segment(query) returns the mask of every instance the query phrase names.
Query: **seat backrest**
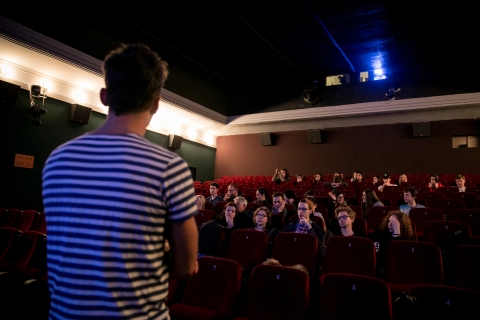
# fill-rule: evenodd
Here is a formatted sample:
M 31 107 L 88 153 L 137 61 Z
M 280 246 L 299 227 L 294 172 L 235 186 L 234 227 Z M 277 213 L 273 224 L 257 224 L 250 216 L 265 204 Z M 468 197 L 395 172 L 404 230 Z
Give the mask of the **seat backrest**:
M 318 239 L 314 236 L 309 234 L 290 232 L 280 232 L 276 237 L 273 247 L 272 258 L 276 259 L 284 266 L 291 266 L 297 264 L 301 264 L 307 268 L 310 278 L 313 279 L 317 274 Z
M 214 209 L 215 213 L 218 215 L 222 212 L 226 204 L 230 202 L 228 201 L 218 201 L 215 206 Z
M 455 254 L 453 266 L 453 286 L 460 287 L 473 290 L 480 292 L 480 245 L 460 245 L 455 248 Z
M 32 231 L 36 231 L 46 234 L 46 222 L 45 215 L 44 211 L 40 211 L 42 212 L 39 212 L 39 215 L 33 225 L 32 225 L 30 230 Z
M 424 192 L 419 192 L 417 196 L 417 198 L 425 199 L 426 203 L 427 203 L 427 207 L 433 207 L 433 204 L 436 199 L 440 199 L 444 198 L 444 197 L 443 193 L 438 192 L 434 192 L 426 191 Z
M 411 285 L 420 284 L 443 284 L 443 275 L 442 258 L 440 249 L 437 245 L 430 243 L 418 241 L 403 240 L 391 241 L 387 246 L 383 278 L 388 283 Z
M 0 227 L 0 261 L 2 261 L 5 257 L 11 248 L 15 248 L 15 246 L 22 233 L 20 230 L 14 228 L 8 227 Z
M 383 207 L 373 207 L 371 208 L 367 218 L 367 228 L 369 233 L 374 231 L 378 220 L 383 218 L 387 215 L 389 211 L 396 210 L 398 210 L 398 207 L 390 206 L 385 206 Z
M 455 209 L 451 214 L 451 220 L 454 221 L 458 221 L 463 222 L 469 225 L 471 232 L 472 236 L 476 237 L 480 237 L 480 209 Z
M 364 217 L 364 216 L 363 212 L 362 207 L 354 205 L 349 205 L 350 208 L 355 212 L 356 216 L 356 218 L 359 217 Z
M 391 201 L 391 205 L 394 206 L 398 207 L 399 205 L 404 203 L 404 196 L 403 198 L 404 193 L 402 189 L 402 191 L 398 191 L 391 191 L 388 196 L 388 197 Z
M 0 227 L 14 227 L 17 221 L 21 215 L 22 214 L 22 210 L 18 209 L 8 209 L 7 211 L 3 211 L 1 214 L 0 219 Z
M 463 201 L 459 199 L 449 198 L 445 198 L 441 199 L 436 199 L 433 203 L 433 207 L 442 210 L 448 220 L 451 216 L 451 213 L 456 209 L 465 209 L 465 206 Z
M 286 223 L 284 218 L 282 214 L 276 213 L 272 213 L 272 219 L 271 224 L 272 228 L 276 228 L 280 230 L 283 230 L 285 226 Z
M 451 192 L 450 195 L 451 198 L 458 199 L 462 200 L 464 202 L 465 208 L 470 209 L 472 209 L 474 205 L 474 203 L 477 198 L 477 197 L 476 193 L 472 192 Z
M 367 222 L 366 221 L 363 217 L 359 216 L 361 217 L 356 216 L 354 221 L 353 222 L 352 227 L 353 233 L 354 231 L 355 236 L 360 237 L 367 238 L 368 236 Z
M 15 246 L 9 250 L 4 260 L 14 264 L 17 267 L 26 267 L 34 256 L 38 256 L 38 258 L 42 258 L 41 255 L 42 253 L 46 253 L 45 248 L 46 242 L 46 238 L 45 234 L 35 231 L 25 231 L 21 233 L 21 234 Z
M 386 197 L 378 197 L 380 201 L 385 205 L 383 206 L 392 206 L 392 203 L 390 198 Z
M 409 217 L 411 221 L 415 222 L 417 229 L 417 233 L 423 238 L 425 224 L 429 221 L 434 220 L 445 220 L 443 212 L 439 209 L 433 208 L 411 208 L 409 212 Z
M 322 281 L 318 297 L 313 311 L 315 315 L 315 319 L 331 320 L 340 319 L 383 319 L 387 320 L 392 319 L 392 305 L 390 291 L 388 286 L 383 280 L 372 277 L 358 275 L 337 273 L 332 273 L 325 276 Z
M 435 244 L 441 248 L 442 252 L 451 249 L 460 244 L 469 243 L 471 238 L 471 231 L 468 225 L 464 222 L 447 220 L 443 221 L 438 220 L 434 220 L 426 223 L 424 230 L 424 241 Z
M 328 242 L 325 254 L 323 259 L 322 272 L 322 276 L 332 273 L 347 273 L 375 277 L 376 261 L 376 255 L 374 242 L 369 239 L 354 236 L 350 237 L 338 236 L 332 236 Z
M 251 229 L 237 229 L 232 232 L 228 243 L 225 258 L 236 261 L 245 269 L 252 269 L 257 265 L 265 261 L 268 249 L 268 235 L 264 232 Z
M 206 222 L 212 220 L 214 220 L 217 215 L 215 212 L 215 211 L 207 209 L 201 209 L 197 210 L 199 211 L 197 215 L 195 216 L 195 220 L 198 228 L 199 228 Z
M 23 232 L 23 231 L 27 231 L 31 229 L 32 226 L 41 214 L 37 211 L 33 210 L 24 210 L 20 216 L 17 220 L 14 226 L 16 228 Z
M 268 320 L 281 319 L 305 319 L 309 303 L 309 294 L 310 290 L 309 283 L 309 279 L 306 273 L 293 268 L 282 266 L 260 265 L 253 269 L 244 297 L 240 316 L 249 319 L 264 319 Z
M 443 194 L 444 196 L 444 198 L 449 198 L 451 193 L 454 192 L 458 192 L 458 187 L 448 186 L 443 186 L 445 187 L 440 187 L 436 189 L 436 192 L 439 192 Z
M 199 267 L 198 273 L 189 278 L 182 300 L 183 304 L 217 312 L 221 317 L 232 317 L 241 289 L 241 267 L 239 263 L 235 261 L 227 259 L 214 257 L 202 257 L 197 259 Z
M 471 315 L 478 313 L 478 303 L 480 300 L 480 292 L 454 287 L 439 285 L 418 284 L 412 287 L 410 294 L 416 298 L 418 309 L 418 319 L 467 319 L 471 317 Z

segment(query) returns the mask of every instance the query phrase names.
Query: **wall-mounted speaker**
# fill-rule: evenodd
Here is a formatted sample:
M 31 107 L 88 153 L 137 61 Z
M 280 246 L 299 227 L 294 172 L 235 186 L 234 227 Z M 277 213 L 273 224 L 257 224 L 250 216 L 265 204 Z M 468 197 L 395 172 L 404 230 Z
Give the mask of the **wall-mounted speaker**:
M 77 104 L 71 104 L 71 108 L 70 117 L 69 121 L 74 122 L 76 122 L 84 125 L 88 124 L 89 120 L 92 110 L 92 108 L 87 107 Z
M 428 122 L 420 122 L 418 123 L 413 123 L 413 137 L 429 137 L 430 135 L 430 123 Z
M 182 136 L 174 135 L 170 134 L 169 137 L 169 141 L 168 146 L 169 148 L 178 149 L 180 148 L 183 140 L 183 138 Z
M 0 106 L 3 107 L 11 107 L 15 106 L 19 92 L 20 86 L 3 81 L 0 80 Z
M 260 142 L 262 146 L 271 146 L 272 144 L 272 138 L 271 133 L 261 133 L 259 134 L 260 140 Z
M 312 130 L 307 130 L 307 137 L 308 143 L 313 144 L 323 143 L 322 142 L 321 136 L 321 132 L 319 129 L 316 129 Z

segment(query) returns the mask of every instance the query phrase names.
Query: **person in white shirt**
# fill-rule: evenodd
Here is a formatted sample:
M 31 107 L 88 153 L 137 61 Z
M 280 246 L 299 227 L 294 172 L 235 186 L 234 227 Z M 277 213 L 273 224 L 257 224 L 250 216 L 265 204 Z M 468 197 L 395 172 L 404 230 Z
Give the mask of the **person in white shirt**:
M 464 175 L 460 174 L 457 174 L 456 177 L 456 184 L 458 188 L 459 192 L 465 192 L 466 190 L 465 183 L 465 179 Z

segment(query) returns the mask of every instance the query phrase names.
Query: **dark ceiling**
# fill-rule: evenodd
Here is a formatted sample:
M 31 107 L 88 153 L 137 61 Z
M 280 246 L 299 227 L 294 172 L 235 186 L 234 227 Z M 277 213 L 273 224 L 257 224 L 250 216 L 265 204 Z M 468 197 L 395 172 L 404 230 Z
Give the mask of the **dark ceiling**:
M 457 1 L 443 4 L 427 5 L 417 1 L 386 1 L 376 0 L 329 1 L 299 0 L 265 1 L 213 0 L 209 1 L 161 1 L 154 5 L 138 1 L 120 7 L 118 2 L 99 1 L 96 7 L 75 7 L 66 2 L 64 8 L 40 4 L 37 11 L 25 8 L 21 1 L 2 10 L 2 15 L 45 35 L 102 60 L 106 53 L 122 42 L 143 42 L 152 47 L 170 64 L 171 75 L 166 84 L 167 89 L 223 114 L 231 115 L 309 107 L 302 99 L 302 90 L 316 82 L 324 95 L 325 76 L 350 73 L 351 89 L 358 85 L 359 72 L 382 67 L 387 69 L 388 81 L 400 83 L 428 83 L 424 90 L 411 91 L 410 97 L 442 94 L 442 88 L 455 88 L 454 93 L 480 91 L 478 78 L 479 70 L 478 20 L 473 2 L 469 5 Z M 328 90 L 335 99 L 326 97 L 318 106 L 362 102 L 378 99 L 350 90 L 349 95 Z

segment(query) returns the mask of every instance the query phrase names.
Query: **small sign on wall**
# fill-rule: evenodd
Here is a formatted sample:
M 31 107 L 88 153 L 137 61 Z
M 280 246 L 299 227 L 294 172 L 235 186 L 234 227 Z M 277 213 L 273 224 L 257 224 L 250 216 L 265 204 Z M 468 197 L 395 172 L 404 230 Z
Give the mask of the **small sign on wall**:
M 21 154 L 15 154 L 15 159 L 14 166 L 17 167 L 21 167 L 26 168 L 33 169 L 34 157 L 34 156 L 25 155 Z

